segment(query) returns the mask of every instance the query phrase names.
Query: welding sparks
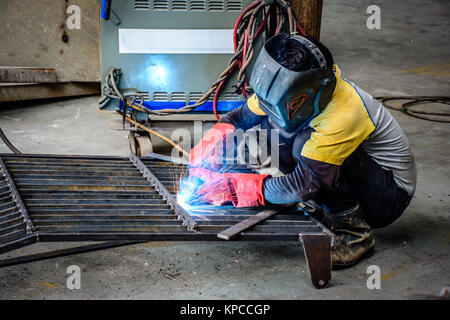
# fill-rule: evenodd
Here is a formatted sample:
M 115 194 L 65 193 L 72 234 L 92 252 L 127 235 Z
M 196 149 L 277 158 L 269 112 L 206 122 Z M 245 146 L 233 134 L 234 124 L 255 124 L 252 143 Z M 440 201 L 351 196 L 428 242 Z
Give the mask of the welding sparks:
M 233 163 L 221 162 L 219 171 L 214 170 L 206 160 L 198 167 L 192 168 L 188 171 L 192 173 L 187 177 L 179 179 L 179 186 L 177 194 L 177 203 L 191 215 L 204 220 L 209 220 L 207 215 L 226 215 L 226 211 L 219 212 L 218 209 L 225 209 L 234 202 L 235 192 L 230 186 L 230 177 L 225 174 L 228 173 L 236 172 L 247 173 L 252 172 L 248 166 L 240 164 L 236 165 L 234 162 L 245 159 L 247 152 L 237 157 Z M 192 174 L 194 170 L 196 174 Z
M 205 184 L 205 182 L 196 177 L 191 177 L 185 178 L 180 182 L 180 187 L 177 194 L 177 200 L 178 204 L 182 207 L 191 215 L 203 220 L 208 220 L 208 215 L 215 215 L 219 214 L 224 215 L 224 213 L 218 213 L 217 210 L 218 206 L 215 206 L 206 202 L 202 199 L 202 195 L 208 197 L 209 194 L 212 193 L 216 194 L 217 190 L 214 188 L 209 192 L 203 193 L 197 191 L 202 188 L 205 189 Z M 207 183 L 206 187 L 208 187 Z

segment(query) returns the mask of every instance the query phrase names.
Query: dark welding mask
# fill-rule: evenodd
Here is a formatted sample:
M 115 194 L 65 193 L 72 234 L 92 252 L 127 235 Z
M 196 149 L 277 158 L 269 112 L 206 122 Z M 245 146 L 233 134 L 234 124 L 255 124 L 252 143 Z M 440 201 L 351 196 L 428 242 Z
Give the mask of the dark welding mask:
M 329 69 L 325 58 L 317 46 L 312 42 L 304 37 L 279 34 L 268 40 L 262 49 L 255 63 L 249 83 L 258 97 L 260 107 L 276 125 L 288 133 L 295 133 L 304 127 L 326 107 L 335 89 L 336 79 L 333 72 Z M 313 69 L 305 71 L 293 71 L 284 67 L 275 60 L 275 51 L 286 44 L 289 38 L 299 42 L 306 52 L 310 52 L 317 66 Z

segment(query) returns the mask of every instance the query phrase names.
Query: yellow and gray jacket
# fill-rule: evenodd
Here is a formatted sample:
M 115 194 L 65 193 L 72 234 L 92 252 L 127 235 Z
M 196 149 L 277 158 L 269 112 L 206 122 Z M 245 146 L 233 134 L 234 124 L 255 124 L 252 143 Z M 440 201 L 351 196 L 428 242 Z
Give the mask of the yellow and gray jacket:
M 294 154 L 292 159 L 294 166 L 282 177 L 266 179 L 264 193 L 268 201 L 276 203 L 287 203 L 310 200 L 324 184 L 328 188 L 335 188 L 339 175 L 339 169 L 342 164 L 359 146 L 382 168 L 393 173 L 393 177 L 397 185 L 408 193 L 411 198 L 414 193 L 416 184 L 416 169 L 414 159 L 407 138 L 397 122 L 382 104 L 365 91 L 343 77 L 338 67 L 334 65 L 334 70 L 337 80 L 336 88 L 330 101 L 322 113 L 315 117 L 309 124 L 310 133 L 306 141 L 302 141 L 300 150 L 295 151 L 295 141 L 287 139 L 280 142 L 280 147 L 290 149 Z M 258 124 L 270 126 L 270 120 L 260 108 L 257 97 L 253 94 L 243 106 L 228 113 L 221 121 L 231 123 L 237 128 L 246 130 Z M 282 161 L 287 161 L 281 150 Z

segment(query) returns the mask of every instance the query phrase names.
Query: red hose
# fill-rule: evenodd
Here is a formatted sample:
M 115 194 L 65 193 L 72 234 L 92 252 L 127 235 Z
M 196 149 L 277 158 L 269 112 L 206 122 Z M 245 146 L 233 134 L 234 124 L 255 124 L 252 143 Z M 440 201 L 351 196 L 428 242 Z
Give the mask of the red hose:
M 219 94 L 220 91 L 222 87 L 225 82 L 225 80 L 223 80 L 218 86 L 215 93 L 213 101 L 213 107 L 214 115 L 218 122 L 220 119 L 220 118 L 218 114 L 217 107 L 217 102 Z
M 241 21 L 242 17 L 250 10 L 261 3 L 263 1 L 261 0 L 257 0 L 251 4 L 241 12 L 237 20 L 236 21 L 234 28 L 233 37 L 234 51 L 236 52 L 237 48 L 237 30 Z M 237 60 L 237 64 L 240 69 L 245 59 L 247 49 L 248 37 L 248 32 L 246 32 L 244 42 L 244 48 L 242 56 L 242 60 L 241 62 L 238 58 Z M 217 113 L 216 106 L 216 95 L 222 86 L 222 82 L 216 90 L 215 99 L 213 102 L 214 114 L 219 121 L 219 117 Z M 244 83 L 243 95 L 246 96 L 245 91 L 245 85 Z
M 254 37 L 254 39 L 255 41 L 261 32 L 263 28 L 266 23 L 272 8 L 273 7 L 270 7 L 265 16 L 263 20 L 257 30 Z
M 220 82 L 215 92 L 213 100 L 213 110 L 215 118 L 219 121 L 220 119 L 217 108 L 217 101 L 219 96 L 220 90 L 221 92 L 222 87 L 227 80 L 228 76 L 232 73 L 236 66 L 236 64 L 234 64 L 234 65 L 228 73 L 225 79 Z
M 215 117 L 219 121 L 220 119 L 217 108 L 218 97 L 223 86 L 227 80 L 229 76 L 233 71 L 237 65 L 240 70 L 245 60 L 247 54 L 248 46 L 249 30 L 246 30 L 245 35 L 244 42 L 244 46 L 241 59 L 237 58 L 235 63 L 231 69 L 226 76 L 224 80 L 220 82 L 216 89 L 213 100 L 213 109 Z M 233 39 L 234 51 L 236 54 L 237 46 L 237 31 L 241 22 L 242 18 L 252 9 L 261 3 L 264 0 L 256 0 L 241 12 L 235 23 L 233 31 Z M 256 40 L 262 31 L 266 23 L 272 9 L 272 5 L 267 12 L 263 20 L 259 26 L 253 37 L 252 41 Z M 300 26 L 296 20 L 295 22 L 297 28 L 302 36 L 306 36 L 306 34 Z M 242 93 L 245 98 L 247 95 L 245 91 L 246 84 L 248 83 L 244 82 L 243 87 Z M 277 23 L 275 34 L 279 34 L 278 25 Z
M 248 11 L 252 9 L 261 2 L 261 0 L 257 0 L 251 4 L 241 12 L 237 20 L 236 21 L 234 28 L 233 36 L 234 50 L 236 53 L 237 45 L 237 30 L 239 26 L 240 22 L 242 18 Z M 240 60 L 238 63 L 240 68 Z
M 257 0 L 251 4 L 241 12 L 237 20 L 236 21 L 234 28 L 233 39 L 234 45 L 234 49 L 236 52 L 237 46 L 237 40 L 236 38 L 237 34 L 237 30 L 239 26 L 240 22 L 242 18 L 247 12 L 258 4 L 259 4 L 260 0 Z
M 296 25 L 302 36 L 305 37 L 306 35 L 306 34 L 302 28 L 300 26 L 298 22 L 296 22 Z

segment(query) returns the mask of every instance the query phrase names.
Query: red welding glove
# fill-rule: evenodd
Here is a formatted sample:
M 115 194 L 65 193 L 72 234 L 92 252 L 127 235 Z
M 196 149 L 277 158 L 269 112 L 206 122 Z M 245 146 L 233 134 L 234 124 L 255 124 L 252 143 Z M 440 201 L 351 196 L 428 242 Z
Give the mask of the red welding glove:
M 216 123 L 208 132 L 195 147 L 191 150 L 190 155 L 190 167 L 206 166 L 217 170 L 222 162 L 222 152 L 217 153 L 216 147 L 219 142 L 223 141 L 225 137 L 229 134 L 231 134 L 235 131 L 235 127 L 231 124 L 225 123 Z M 219 150 L 223 150 L 223 146 L 218 146 Z
M 236 207 L 250 207 L 261 206 L 265 205 L 265 201 L 263 191 L 263 181 L 269 175 L 265 174 L 239 173 L 225 173 L 225 178 L 229 181 L 233 195 L 233 205 Z
M 207 202 L 216 206 L 220 206 L 233 201 L 231 187 L 226 177 L 222 174 L 217 172 L 202 168 L 190 168 L 189 173 L 190 177 L 194 176 L 200 179 L 204 183 L 196 190 L 194 198 L 198 197 Z
M 235 207 L 246 207 L 263 206 L 265 203 L 263 192 L 263 181 L 268 175 L 253 174 L 247 173 L 227 173 L 223 174 L 201 168 L 190 168 L 190 174 L 199 178 L 204 182 L 197 191 L 197 195 L 203 200 L 216 206 L 221 206 L 228 202 L 232 202 Z

